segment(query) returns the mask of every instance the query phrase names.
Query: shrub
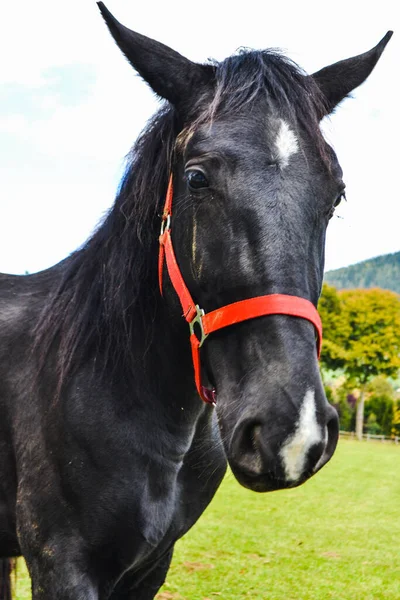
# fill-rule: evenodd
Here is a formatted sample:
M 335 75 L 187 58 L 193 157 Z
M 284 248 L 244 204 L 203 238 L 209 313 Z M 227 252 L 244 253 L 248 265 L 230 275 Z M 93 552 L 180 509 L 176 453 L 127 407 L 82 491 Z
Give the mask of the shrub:
M 375 419 L 375 428 L 377 424 L 380 429 L 379 433 L 389 437 L 392 433 L 395 405 L 392 397 L 387 394 L 381 393 L 383 394 L 372 394 L 367 400 L 365 404 L 365 412 L 366 426 L 365 428 L 367 432 L 372 433 L 368 428 L 369 418 L 373 415 Z

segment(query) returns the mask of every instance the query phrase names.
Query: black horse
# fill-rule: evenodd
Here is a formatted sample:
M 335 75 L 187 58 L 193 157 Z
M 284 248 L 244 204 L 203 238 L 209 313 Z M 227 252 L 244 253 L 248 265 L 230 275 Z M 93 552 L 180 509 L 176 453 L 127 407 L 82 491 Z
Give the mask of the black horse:
M 122 52 L 165 103 L 135 144 L 114 206 L 87 244 L 56 266 L 31 276 L 0 275 L 0 548 L 3 599 L 8 597 L 10 557 L 24 555 L 29 569 L 34 600 L 152 600 L 166 577 L 175 541 L 187 532 L 208 505 L 223 478 L 228 461 L 239 483 L 259 492 L 300 485 L 326 463 L 334 452 L 338 431 L 336 412 L 327 403 L 319 374 L 314 326 L 306 319 L 280 314 L 253 318 L 211 334 L 202 348 L 202 379 L 217 390 L 216 408 L 200 400 L 195 387 L 187 327 L 167 270 L 163 269 L 163 297 L 157 284 L 160 220 L 170 173 L 174 182 L 172 239 L 182 276 L 193 297 L 207 312 L 233 302 L 268 294 L 286 294 L 317 304 L 323 276 L 325 230 L 345 191 L 340 167 L 333 151 L 322 138 L 318 122 L 370 74 L 390 37 L 390 31 L 373 50 L 307 76 L 294 63 L 273 51 L 242 51 L 220 63 L 194 64 L 166 46 L 124 28 L 100 2 L 101 13 Z

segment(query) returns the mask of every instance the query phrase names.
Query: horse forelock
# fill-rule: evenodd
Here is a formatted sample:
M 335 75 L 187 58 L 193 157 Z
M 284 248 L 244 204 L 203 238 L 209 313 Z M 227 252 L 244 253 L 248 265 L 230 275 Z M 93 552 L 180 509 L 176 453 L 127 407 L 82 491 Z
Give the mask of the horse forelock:
M 329 158 L 319 125 L 319 115 L 325 112 L 325 101 L 318 86 L 312 77 L 307 75 L 296 63 L 275 49 L 259 50 L 240 49 L 238 53 L 220 62 L 213 61 L 215 77 L 213 89 L 199 95 L 193 107 L 193 116 L 179 134 L 177 140 L 177 150 L 184 150 L 197 128 L 205 124 L 211 124 L 216 119 L 251 109 L 252 105 L 262 98 L 266 104 L 268 112 L 277 114 L 287 119 L 304 130 L 325 163 L 329 164 Z

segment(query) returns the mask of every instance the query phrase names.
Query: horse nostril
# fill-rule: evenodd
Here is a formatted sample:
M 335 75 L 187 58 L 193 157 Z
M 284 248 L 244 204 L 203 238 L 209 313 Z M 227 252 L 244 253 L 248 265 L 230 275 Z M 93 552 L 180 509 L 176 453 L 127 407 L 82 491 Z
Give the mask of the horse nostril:
M 262 472 L 261 444 L 262 426 L 260 423 L 252 421 L 241 425 L 234 433 L 231 446 L 232 452 L 232 456 L 237 464 L 245 471 L 249 474 L 256 475 Z
M 247 442 L 249 451 L 251 451 L 256 454 L 259 453 L 260 447 L 261 424 L 257 424 L 253 426 L 249 426 L 247 433 Z M 245 438 L 244 440 L 245 444 L 246 442 Z M 245 437 L 246 439 L 246 434 Z
M 325 447 L 318 460 L 314 463 L 313 472 L 314 473 L 321 469 L 330 459 L 334 453 L 338 441 L 339 433 L 339 420 L 337 412 L 332 406 L 329 406 L 330 417 L 327 422 L 326 425 Z
M 329 454 L 329 459 L 333 455 L 334 451 L 335 451 L 339 436 L 339 418 L 336 409 L 330 406 L 330 408 L 332 411 L 331 416 L 326 425 L 327 431 L 327 438 L 328 436 L 325 452 Z
M 325 440 L 312 446 L 309 451 L 307 457 L 308 469 L 305 471 L 310 474 L 312 473 L 322 458 L 324 454 L 326 446 L 326 442 Z

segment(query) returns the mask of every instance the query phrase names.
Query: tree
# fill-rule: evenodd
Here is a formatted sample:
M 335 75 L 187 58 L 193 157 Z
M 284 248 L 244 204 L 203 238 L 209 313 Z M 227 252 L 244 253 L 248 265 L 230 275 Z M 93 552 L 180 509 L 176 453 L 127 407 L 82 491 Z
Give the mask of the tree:
M 380 375 L 371 380 L 368 386 L 368 390 L 371 394 L 379 396 L 384 395 L 389 396 L 393 401 L 395 398 L 395 391 L 393 383 L 391 383 L 391 380 L 383 376 Z
M 341 300 L 337 291 L 335 288 L 324 283 L 318 306 L 318 310 L 323 324 L 323 343 L 321 355 L 321 365 L 327 370 L 334 370 L 344 368 L 346 360 L 346 353 L 344 349 L 345 340 L 351 333 L 350 327 L 346 320 Z
M 395 407 L 394 416 L 392 422 L 392 435 L 400 437 L 400 403 Z
M 393 422 L 396 407 L 395 400 L 395 391 L 393 385 L 387 377 L 379 376 L 370 381 L 367 387 L 368 397 L 365 404 L 365 412 L 364 416 L 367 421 L 372 412 L 376 417 L 376 421 L 380 428 L 379 432 L 387 436 L 391 436 L 392 432 Z
M 376 435 L 381 434 L 382 430 L 377 420 L 375 413 L 371 412 L 370 412 L 366 420 L 366 429 L 367 433 L 374 435 Z
M 322 363 L 329 368 L 342 368 L 347 380 L 353 382 L 360 389 L 360 396 L 357 403 L 356 428 L 357 437 L 361 440 L 363 429 L 365 395 L 368 383 L 376 376 L 381 375 L 388 377 L 397 375 L 400 368 L 400 297 L 395 293 L 380 289 L 360 290 L 349 290 L 338 292 L 336 300 L 334 289 L 324 286 L 320 307 L 321 317 L 323 321 L 326 348 Z M 326 315 L 330 307 L 333 308 L 333 315 Z
M 370 416 L 374 415 L 376 424 L 380 430 L 376 432 L 390 437 L 392 429 L 395 409 L 395 404 L 392 397 L 387 394 L 379 394 L 373 393 L 368 398 L 365 404 L 365 419 L 371 421 Z M 371 430 L 369 433 L 373 433 Z

